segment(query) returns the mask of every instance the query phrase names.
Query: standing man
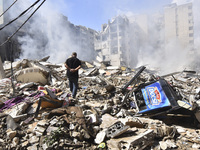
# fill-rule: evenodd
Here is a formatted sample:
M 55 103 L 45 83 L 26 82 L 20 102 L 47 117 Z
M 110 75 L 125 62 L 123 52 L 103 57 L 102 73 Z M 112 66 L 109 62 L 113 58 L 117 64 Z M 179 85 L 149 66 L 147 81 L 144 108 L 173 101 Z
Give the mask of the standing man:
M 67 68 L 67 76 L 69 80 L 69 84 L 70 90 L 72 93 L 72 97 L 75 98 L 77 93 L 78 85 L 78 80 L 79 76 L 78 71 L 81 67 L 81 62 L 77 57 L 77 53 L 75 52 L 73 52 L 71 57 L 67 59 L 65 63 L 65 67 Z

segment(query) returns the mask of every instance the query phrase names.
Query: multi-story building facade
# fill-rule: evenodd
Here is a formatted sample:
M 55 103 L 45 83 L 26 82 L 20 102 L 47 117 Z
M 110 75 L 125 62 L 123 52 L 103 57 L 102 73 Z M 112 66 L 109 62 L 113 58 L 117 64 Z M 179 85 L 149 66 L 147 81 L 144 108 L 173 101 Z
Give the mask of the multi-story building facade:
M 19 31 L 13 38 L 4 44 L 3 43 L 8 40 L 9 37 L 17 30 L 17 26 L 10 25 L 8 26 L 2 30 L 0 30 L 0 35 L 1 33 L 0 40 L 0 56 L 3 62 L 4 61 L 6 60 L 13 61 L 13 59 L 18 57 L 20 53 L 20 48 L 17 40 L 17 36 L 19 36 L 23 34 L 24 33 L 23 31 Z M 11 20 L 9 20 L 10 18 L 9 13 L 6 13 L 0 17 L 0 27 L 2 27 L 7 23 Z M 2 14 L 9 6 L 9 2 L 5 0 L 0 0 L 0 14 Z M 18 25 L 18 23 L 20 22 L 16 21 Z
M 94 41 L 94 38 L 97 32 L 97 31 L 94 30 L 86 27 L 84 26 L 80 26 L 81 25 L 77 26 L 73 26 L 73 28 L 71 28 L 71 32 L 72 31 L 76 34 L 72 35 L 75 37 L 72 37 L 75 45 L 76 45 L 77 49 L 76 50 L 81 53 L 82 56 L 81 56 L 83 60 L 87 61 L 91 61 L 90 62 L 95 59 Z
M 169 5 L 164 8 L 164 15 L 165 33 L 165 42 L 167 43 L 171 40 L 177 40 L 178 43 L 180 43 L 180 46 L 185 47 L 183 48 L 188 47 L 192 48 L 194 43 L 194 30 L 193 11 L 193 7 L 192 3 L 188 3 L 180 5 L 174 3 Z
M 136 16 L 129 16 L 131 17 L 123 16 L 118 16 L 114 18 L 110 21 L 108 21 L 108 24 L 103 24 L 102 27 L 102 31 L 98 34 L 97 34 L 95 42 L 95 49 L 98 54 L 97 58 L 102 61 L 105 62 L 109 62 L 108 64 L 116 66 L 122 66 L 135 67 L 137 63 L 138 59 L 138 55 L 140 47 L 147 41 L 147 35 L 148 31 L 147 22 L 147 16 L 143 15 L 138 15 Z
M 101 33 L 98 33 L 100 34 L 96 36 L 95 45 L 95 49 L 100 57 L 102 58 L 102 61 L 109 61 L 111 65 L 118 66 L 123 65 L 127 65 L 130 59 L 129 34 L 128 35 L 129 28 L 129 22 L 127 18 L 127 17 L 118 16 L 109 21 L 108 20 L 108 24 L 103 24 Z
M 66 16 L 61 15 L 63 14 L 58 14 L 57 20 L 59 24 L 58 30 L 53 30 L 57 24 L 48 20 L 40 22 L 40 28 L 37 24 L 39 19 L 44 20 L 42 15 L 39 13 L 37 13 L 23 26 L 11 40 L 0 47 L 0 52 L 2 61 L 9 60 L 17 58 L 20 56 L 21 52 L 25 51 L 27 53 L 23 57 L 30 58 L 29 55 L 33 59 L 44 57 L 46 55 L 54 53 L 53 50 L 58 48 L 60 43 L 60 35 L 64 34 L 63 39 L 66 39 L 65 49 L 61 46 L 64 50 L 68 51 L 65 54 L 70 55 L 72 51 L 77 51 L 81 59 L 86 61 L 90 61 L 94 60 L 95 56 L 94 43 L 94 36 L 96 33 L 96 31 L 86 27 L 82 26 L 77 26 L 71 23 Z M 13 23 L 7 26 L 1 31 L 0 44 L 6 41 L 18 28 L 24 21 L 20 18 Z M 10 16 L 12 13 L 10 9 L 3 17 L 4 19 L 4 23 L 0 25 L 2 27 L 11 20 L 13 19 L 13 16 Z M 2 0 L 2 8 L 3 6 L 2 12 L 8 8 L 11 4 L 11 1 Z M 34 53 L 34 57 L 30 55 Z M 61 34 L 58 33 L 62 30 Z M 67 42 L 70 44 L 66 44 Z
M 69 22 L 68 18 L 63 16 L 63 22 L 64 30 L 69 30 L 70 45 L 74 46 L 65 49 L 70 50 L 76 51 L 81 53 L 82 59 L 88 61 L 92 61 L 96 58 L 100 61 L 108 62 L 112 65 L 117 66 L 123 66 L 134 67 L 138 62 L 138 58 L 141 59 L 140 54 L 142 54 L 144 49 L 147 51 L 159 49 L 162 49 L 163 41 L 167 43 L 174 39 L 179 41 L 180 44 L 184 47 L 192 47 L 194 42 L 194 23 L 193 18 L 192 3 L 189 3 L 181 5 L 171 4 L 164 8 L 164 14 L 157 14 L 153 16 L 149 20 L 149 16 L 145 15 L 122 16 L 118 16 L 114 18 L 106 24 L 102 24 L 102 31 L 98 32 L 92 29 L 82 26 L 77 26 Z M 9 60 L 8 56 L 10 56 L 10 52 L 8 50 L 10 45 L 8 43 L 0 48 L 1 56 L 5 56 L 1 60 Z M 8 30 L 2 34 L 0 38 L 1 42 L 5 41 L 13 31 L 17 30 L 11 26 L 8 26 Z M 26 31 L 26 27 L 24 27 L 16 36 L 13 40 L 17 47 L 13 49 L 20 49 L 20 43 L 17 44 L 17 36 L 22 36 L 25 34 L 32 34 Z M 46 41 L 45 40 L 46 36 L 44 36 L 41 46 L 45 46 Z M 1 8 L 4 5 L 0 5 L 0 11 L 4 12 Z M 4 22 L 9 22 L 6 19 Z M 5 17 L 8 19 L 9 16 Z

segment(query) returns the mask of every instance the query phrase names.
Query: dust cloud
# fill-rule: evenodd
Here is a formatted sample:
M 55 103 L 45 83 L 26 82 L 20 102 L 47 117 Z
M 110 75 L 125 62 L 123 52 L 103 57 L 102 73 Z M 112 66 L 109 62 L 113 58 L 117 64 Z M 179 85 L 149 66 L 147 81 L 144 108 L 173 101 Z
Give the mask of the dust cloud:
M 75 51 L 77 52 L 80 59 L 86 59 L 85 54 L 81 54 L 81 48 L 77 46 L 77 41 L 74 40 L 75 34 L 71 27 L 67 17 L 60 14 L 54 5 L 50 2 L 46 1 L 27 23 L 22 29 L 22 33 L 24 28 L 26 31 L 26 33 L 19 37 L 18 40 L 21 46 L 22 53 L 19 59 L 40 59 L 47 56 L 51 56 L 50 57 L 49 61 L 53 63 L 62 63 Z M 12 8 L 9 12 L 10 14 L 10 19 L 14 18 L 30 6 L 34 1 L 18 1 Z M 38 4 L 33 8 L 24 16 L 19 19 L 22 24 L 31 14 L 35 10 L 39 4 Z M 58 1 L 60 6 L 64 5 L 63 1 Z M 10 0 L 6 2 L 11 4 Z M 88 58 L 89 61 L 89 57 Z
M 178 40 L 176 39 L 171 39 L 166 43 L 164 40 L 164 25 L 163 28 L 159 28 L 159 32 L 160 34 L 158 37 L 158 28 L 156 28 L 156 21 L 155 23 L 153 19 L 148 19 L 150 20 L 149 24 L 150 24 L 149 30 L 150 29 L 149 33 L 151 33 L 149 38 L 150 40 L 146 43 L 143 45 L 139 47 L 139 51 L 138 60 L 137 66 L 145 65 L 150 67 L 151 68 L 155 68 L 160 71 L 161 74 L 164 74 L 172 72 L 187 70 L 194 70 L 198 71 L 200 64 L 199 58 L 200 54 L 199 50 L 200 46 L 200 33 L 199 35 L 200 17 L 198 11 L 200 7 L 200 3 L 199 0 L 194 0 L 193 3 L 194 3 L 193 7 L 194 29 L 194 48 L 188 47 L 182 47 Z M 181 5 L 192 1 L 190 0 L 175 0 L 171 2 L 178 4 L 176 5 Z
M 73 39 L 75 33 L 70 26 L 71 25 L 66 17 L 58 13 L 58 9 L 49 2 L 49 4 L 47 0 L 39 10 L 33 17 L 26 26 L 26 34 L 25 34 L 18 38 L 21 45 L 22 50 L 22 54 L 20 59 L 26 58 L 31 59 L 40 59 L 46 56 L 50 56 L 50 61 L 54 63 L 63 63 L 71 54 L 74 50 L 78 53 L 78 57 L 83 60 L 90 61 L 92 57 L 88 54 L 82 52 L 80 47 L 77 46 L 77 41 Z M 198 58 L 200 55 L 199 49 L 200 47 L 200 32 L 199 28 L 200 24 L 200 16 L 198 12 L 200 5 L 199 0 L 193 0 L 194 4 L 193 9 L 194 13 L 194 29 L 195 33 L 194 38 L 194 50 L 192 51 L 188 48 L 184 48 L 180 46 L 179 42 L 175 39 L 171 39 L 168 43 L 165 43 L 164 38 L 164 25 L 160 28 L 158 28 L 157 23 L 154 19 L 150 19 L 153 14 L 148 14 L 148 20 L 151 20 L 148 24 L 148 28 L 150 35 L 147 39 L 142 39 L 142 37 L 135 38 L 137 46 L 138 47 L 131 50 L 132 59 L 134 59 L 134 64 L 131 62 L 128 63 L 133 65 L 130 67 L 137 67 L 142 65 L 146 65 L 161 70 L 162 73 L 166 73 L 186 69 L 196 69 L 200 63 Z M 18 1 L 15 7 L 12 8 L 10 16 L 13 18 L 17 16 L 21 12 L 27 8 L 32 4 L 31 1 Z M 184 0 L 173 0 L 172 3 L 177 3 L 179 5 L 192 1 Z M 126 12 L 121 9 L 117 12 L 119 13 L 135 15 L 135 13 L 131 12 L 129 8 L 127 12 Z M 21 19 L 22 23 L 34 10 L 34 8 Z M 62 4 L 60 5 L 66 5 L 63 0 L 57 2 Z M 130 32 L 133 36 L 135 31 L 132 31 L 133 28 L 130 28 Z

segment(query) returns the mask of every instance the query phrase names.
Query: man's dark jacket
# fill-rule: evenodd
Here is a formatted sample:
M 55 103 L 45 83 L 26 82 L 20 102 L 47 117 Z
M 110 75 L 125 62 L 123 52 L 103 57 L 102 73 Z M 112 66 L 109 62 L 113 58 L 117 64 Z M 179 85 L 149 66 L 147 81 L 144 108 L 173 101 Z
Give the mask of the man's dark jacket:
M 67 59 L 65 63 L 72 69 L 76 69 L 80 64 L 81 66 L 81 61 L 77 58 L 75 57 L 71 57 Z M 67 77 L 70 78 L 70 77 L 74 78 L 78 78 L 79 76 L 78 71 L 74 72 L 70 72 L 70 70 L 67 70 Z

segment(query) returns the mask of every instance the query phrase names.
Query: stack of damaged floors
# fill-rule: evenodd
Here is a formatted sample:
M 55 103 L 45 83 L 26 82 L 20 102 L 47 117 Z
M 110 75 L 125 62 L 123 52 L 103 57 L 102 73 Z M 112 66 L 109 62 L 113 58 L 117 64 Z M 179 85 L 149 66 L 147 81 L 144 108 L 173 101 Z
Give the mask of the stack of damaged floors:
M 72 99 L 67 80 L 65 76 L 66 70 L 63 64 L 57 65 L 47 62 L 48 57 L 41 60 L 26 60 L 10 63 L 8 62 L 4 63 L 5 78 L 0 81 L 0 149 L 26 149 L 30 150 L 69 149 L 111 149 L 137 150 L 148 149 L 158 150 L 177 149 L 200 149 L 200 86 L 199 77 L 195 71 L 185 71 L 172 73 L 164 76 L 159 76 L 154 70 L 150 70 L 143 66 L 139 68 L 133 69 L 122 67 L 106 66 L 96 67 L 85 61 L 80 71 L 79 87 L 76 99 Z

